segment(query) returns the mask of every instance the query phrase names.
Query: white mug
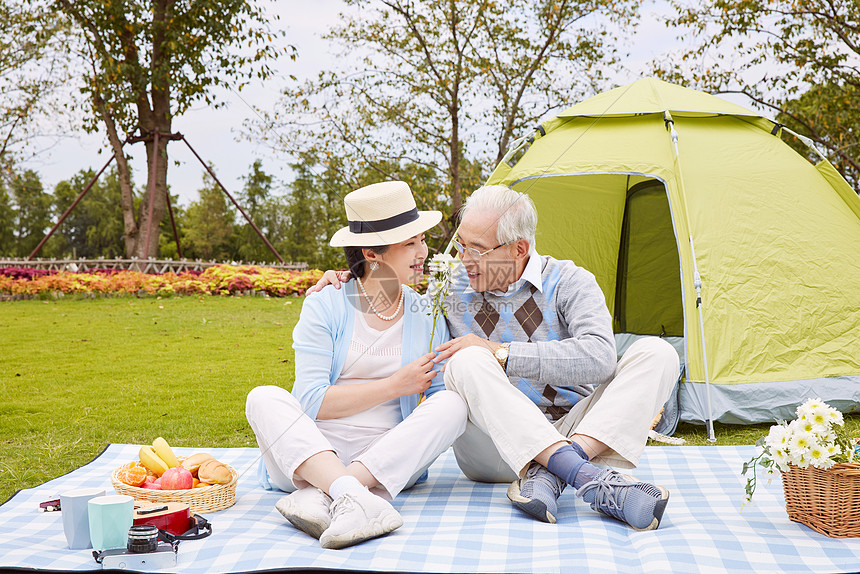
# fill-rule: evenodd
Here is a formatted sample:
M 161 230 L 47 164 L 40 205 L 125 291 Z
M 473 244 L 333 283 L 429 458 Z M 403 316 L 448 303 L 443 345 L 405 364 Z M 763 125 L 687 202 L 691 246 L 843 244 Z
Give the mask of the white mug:
M 96 488 L 86 488 L 64 492 L 60 494 L 60 507 L 64 532 L 70 549 L 83 549 L 91 547 L 88 512 L 88 503 L 90 499 L 105 495 L 105 490 Z
M 107 549 L 126 547 L 129 529 L 133 523 L 133 497 L 125 495 L 109 495 L 94 498 L 88 501 L 89 511 L 89 525 L 90 537 L 93 549 L 99 551 Z

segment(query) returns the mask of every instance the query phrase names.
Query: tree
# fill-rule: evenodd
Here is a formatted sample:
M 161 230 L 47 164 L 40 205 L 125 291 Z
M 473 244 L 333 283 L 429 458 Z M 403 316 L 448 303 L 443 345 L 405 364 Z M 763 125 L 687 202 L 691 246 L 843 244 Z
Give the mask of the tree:
M 296 177 L 288 186 L 288 195 L 272 207 L 280 216 L 272 228 L 277 247 L 284 257 L 292 261 L 306 262 L 313 267 L 325 269 L 346 267 L 343 249 L 332 248 L 328 245 L 330 238 L 339 229 L 347 224 L 342 197 L 353 189 L 340 182 L 341 166 L 336 164 L 322 164 L 310 154 L 301 154 L 300 161 L 290 165 Z M 408 181 L 416 194 L 438 193 L 440 186 L 437 172 L 424 165 L 407 164 L 399 165 L 393 163 L 379 162 L 375 168 L 383 169 L 393 178 Z M 374 169 L 368 169 L 356 175 L 355 185 L 359 187 L 378 181 L 378 172 Z
M 36 246 L 40 242 L 51 225 L 51 214 L 52 198 L 44 189 L 38 174 L 31 169 L 14 176 L 11 182 L 11 191 L 17 208 L 15 221 L 16 253 L 17 257 L 27 257 Z
M 854 0 L 700 0 L 692 6 L 673 0 L 678 16 L 668 21 L 667 25 L 681 28 L 680 34 L 697 33 L 698 45 L 671 64 L 661 66 L 657 71 L 667 79 L 696 84 L 701 88 L 716 93 L 740 93 L 748 97 L 753 103 L 779 117 L 781 122 L 815 141 L 845 177 L 860 191 L 860 168 L 857 125 L 860 121 L 860 67 L 857 63 L 860 56 L 860 4 Z
M 51 241 L 56 241 L 54 250 L 58 256 L 76 256 L 84 258 L 93 258 L 97 257 L 116 258 L 121 257 L 124 251 L 122 215 L 120 199 L 121 192 L 116 169 L 112 169 L 101 176 L 57 230 Z M 80 172 L 69 180 L 59 182 L 54 191 L 54 212 L 57 217 L 65 211 L 91 181 L 95 173 L 91 168 Z
M 220 188 L 206 172 L 203 179 L 204 186 L 199 190 L 199 199 L 191 204 L 187 209 L 182 230 L 184 255 L 188 258 L 194 257 L 209 260 L 224 260 L 229 258 L 231 253 L 230 240 L 233 231 L 234 215 L 227 203 L 227 199 Z
M 261 160 L 256 160 L 252 165 L 249 174 L 243 177 L 245 186 L 239 196 L 240 204 L 251 219 L 267 238 L 271 232 L 270 225 L 272 190 L 274 178 L 263 170 Z M 275 257 L 251 226 L 243 218 L 243 223 L 235 227 L 235 236 L 232 242 L 236 258 L 245 261 L 274 261 Z
M 288 194 L 283 203 L 282 211 L 283 215 L 282 224 L 276 236 L 278 249 L 286 260 L 298 262 L 306 262 L 313 267 L 324 268 L 345 268 L 344 251 L 328 247 L 328 241 L 335 231 L 346 224 L 342 196 L 351 191 L 339 179 L 340 165 L 332 163 L 325 167 L 321 166 L 311 154 L 302 154 L 301 161 L 291 165 L 296 177 L 288 186 Z
M 77 68 L 83 72 L 81 89 L 91 102 L 86 128 L 93 131 L 100 123 L 106 131 L 110 145 L 116 156 L 121 192 L 126 255 L 146 257 L 155 255 L 158 247 L 158 225 L 149 225 L 163 220 L 166 202 L 168 156 L 166 136 L 172 133 L 172 120 L 198 101 L 215 102 L 214 87 L 241 87 L 253 77 L 265 79 L 272 72 L 266 63 L 281 53 L 263 14 L 253 3 L 242 0 L 197 0 L 190 2 L 171 0 L 122 0 L 107 2 L 96 0 L 54 0 L 51 5 L 68 16 L 76 29 L 70 38 L 79 40 L 72 45 L 86 65 Z M 148 171 L 147 190 L 136 211 L 128 159 L 123 144 L 132 135 L 145 140 Z
M 0 176 L 8 182 L 12 175 L 12 167 L 37 122 L 48 112 L 54 113 L 56 106 L 52 98 L 57 87 L 63 85 L 68 76 L 66 66 L 67 58 L 61 38 L 63 22 L 44 2 L 0 1 Z
M 0 256 L 13 257 L 16 253 L 15 230 L 17 213 L 2 178 L 0 178 Z
M 782 101 L 782 111 L 776 116 L 776 120 L 798 133 L 806 134 L 824 147 L 830 160 L 836 168 L 860 194 L 860 165 L 858 155 L 860 151 L 860 115 L 857 107 L 860 103 L 860 89 L 849 85 L 840 86 L 829 83 L 811 87 L 797 98 Z M 798 142 L 788 141 L 801 153 L 809 156 L 812 161 L 818 160 L 806 146 Z
M 606 81 L 602 72 L 617 61 L 610 24 L 634 27 L 639 2 L 628 0 L 512 0 L 508 2 L 459 0 L 348 0 L 350 6 L 361 8 L 351 16 L 344 16 L 326 37 L 343 47 L 343 68 L 322 72 L 316 80 L 287 88 L 277 110 L 252 128 L 262 140 L 287 130 L 288 136 L 272 145 L 296 157 L 303 151 L 317 157 L 325 169 L 337 169 L 337 182 L 346 189 L 356 189 L 363 174 L 372 173 L 376 181 L 394 177 L 386 166 L 422 166 L 432 171 L 440 187 L 415 194 L 421 209 L 441 208 L 450 215 L 441 227 L 445 236 L 453 232 L 453 215 L 461 206 L 465 190 L 474 189 L 510 146 L 512 136 L 533 125 L 539 118 L 591 91 Z

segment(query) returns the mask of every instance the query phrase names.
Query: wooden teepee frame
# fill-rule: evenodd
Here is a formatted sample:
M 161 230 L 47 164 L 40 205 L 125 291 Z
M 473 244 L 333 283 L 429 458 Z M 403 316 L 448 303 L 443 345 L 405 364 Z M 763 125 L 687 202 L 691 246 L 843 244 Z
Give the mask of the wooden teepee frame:
M 157 131 L 142 135 L 129 137 L 123 145 L 141 142 L 154 141 L 154 148 L 158 150 L 159 138 L 165 138 L 172 141 L 183 141 L 220 188 L 277 258 L 281 264 L 285 263 L 282 257 L 244 210 L 220 181 L 212 170 L 194 149 L 182 133 L 164 134 Z M 28 257 L 31 261 L 39 252 L 44 245 L 87 193 L 110 164 L 117 157 L 115 152 L 73 202 L 60 217 L 56 223 Z M 152 215 L 155 179 L 151 176 L 148 191 L 150 196 L 149 207 L 149 214 L 145 236 L 145 248 L 144 253 L 148 253 L 154 224 Z M 166 202 L 179 258 L 183 258 L 179 238 L 171 203 L 169 192 L 165 190 L 166 196 Z M 158 153 L 153 159 L 152 172 L 157 170 Z

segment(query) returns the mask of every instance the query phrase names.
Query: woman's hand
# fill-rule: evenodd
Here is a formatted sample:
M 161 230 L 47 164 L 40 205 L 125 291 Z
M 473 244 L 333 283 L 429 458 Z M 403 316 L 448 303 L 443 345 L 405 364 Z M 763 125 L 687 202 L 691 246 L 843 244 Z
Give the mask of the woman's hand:
M 319 291 L 327 285 L 333 285 L 336 289 L 340 289 L 342 283 L 349 281 L 352 277 L 349 270 L 341 271 L 327 270 L 319 281 L 313 286 L 306 290 L 305 294 L 307 295 Z
M 432 380 L 436 374 L 434 369 L 436 353 L 430 352 L 409 363 L 401 368 L 390 377 L 391 382 L 398 397 L 406 395 L 417 394 L 424 392 L 429 388 Z

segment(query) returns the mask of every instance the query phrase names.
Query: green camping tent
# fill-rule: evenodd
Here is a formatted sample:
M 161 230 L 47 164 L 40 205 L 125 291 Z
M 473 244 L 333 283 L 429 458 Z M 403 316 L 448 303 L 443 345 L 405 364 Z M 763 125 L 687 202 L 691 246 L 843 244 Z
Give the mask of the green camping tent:
M 723 99 L 648 77 L 598 95 L 568 109 L 517 142 L 487 181 L 528 193 L 539 209 L 537 251 L 572 261 L 594 273 L 606 297 L 619 341 L 634 335 L 660 335 L 675 339 L 687 373 L 680 389 L 682 420 L 697 422 L 716 420 L 731 423 L 766 422 L 794 416 L 794 407 L 808 397 L 818 396 L 845 412 L 860 404 L 860 198 L 823 156 L 813 164 L 781 140 L 781 125 Z

